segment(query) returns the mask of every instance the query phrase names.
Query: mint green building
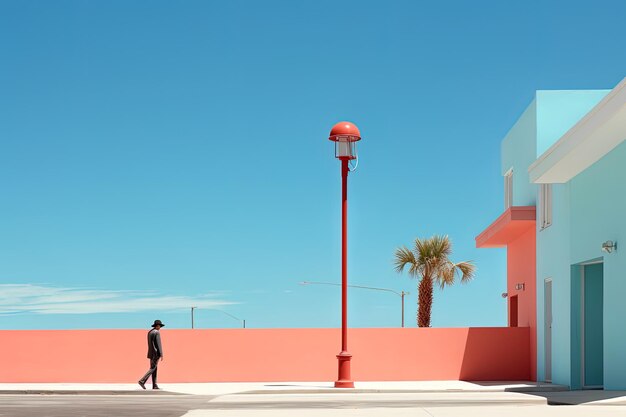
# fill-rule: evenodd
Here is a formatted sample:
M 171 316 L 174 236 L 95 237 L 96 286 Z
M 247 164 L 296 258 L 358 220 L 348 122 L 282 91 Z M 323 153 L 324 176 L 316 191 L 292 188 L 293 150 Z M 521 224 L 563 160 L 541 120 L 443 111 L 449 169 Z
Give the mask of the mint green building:
M 536 253 L 536 266 L 526 270 L 524 264 L 511 265 L 511 250 L 518 250 L 509 242 L 509 322 L 525 312 L 513 311 L 527 294 L 536 306 L 536 328 L 531 317 L 528 321 L 533 337 L 531 373 L 537 380 L 566 385 L 573 389 L 591 389 L 626 390 L 626 77 L 615 88 L 607 90 L 551 91 L 537 91 L 534 99 L 502 142 L 502 170 L 505 188 L 505 213 L 534 213 L 535 248 L 528 253 Z
M 574 389 L 601 388 L 611 390 L 626 389 L 626 79 L 612 90 L 596 91 L 547 92 L 552 96 L 545 108 L 538 108 L 538 118 L 546 130 L 537 140 L 538 156 L 528 169 L 529 181 L 537 186 L 537 379 L 570 386 Z M 618 243 L 623 241 L 624 249 Z

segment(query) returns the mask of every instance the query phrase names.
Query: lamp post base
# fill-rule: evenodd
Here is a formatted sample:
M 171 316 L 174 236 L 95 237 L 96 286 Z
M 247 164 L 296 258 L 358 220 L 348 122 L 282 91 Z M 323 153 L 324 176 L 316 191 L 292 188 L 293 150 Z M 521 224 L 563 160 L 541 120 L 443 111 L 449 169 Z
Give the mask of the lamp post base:
M 352 355 L 347 352 L 343 351 L 336 356 L 338 360 L 338 379 L 333 386 L 336 388 L 354 388 L 354 382 L 351 380 L 350 363 Z

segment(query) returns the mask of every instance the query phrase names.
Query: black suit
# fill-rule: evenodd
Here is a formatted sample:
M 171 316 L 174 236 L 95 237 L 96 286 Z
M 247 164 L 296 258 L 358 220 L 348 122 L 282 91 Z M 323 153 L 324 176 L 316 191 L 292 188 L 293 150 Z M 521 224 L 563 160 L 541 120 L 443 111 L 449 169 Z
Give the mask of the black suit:
M 152 376 L 152 381 L 153 387 L 157 385 L 157 378 L 158 362 L 163 355 L 161 340 L 159 330 L 154 328 L 149 331 L 147 336 L 148 346 L 148 351 L 147 356 L 150 360 L 150 368 L 144 376 L 139 380 L 145 384 L 150 376 Z

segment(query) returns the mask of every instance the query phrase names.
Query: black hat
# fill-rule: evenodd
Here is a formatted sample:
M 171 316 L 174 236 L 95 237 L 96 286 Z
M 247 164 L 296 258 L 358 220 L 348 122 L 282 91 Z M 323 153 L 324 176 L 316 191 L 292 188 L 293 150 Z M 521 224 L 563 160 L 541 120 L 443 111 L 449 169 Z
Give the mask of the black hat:
M 162 327 L 165 325 L 160 321 L 162 320 L 155 320 L 153 325 L 151 326 L 153 327 L 157 327 L 155 326 L 160 325 Z

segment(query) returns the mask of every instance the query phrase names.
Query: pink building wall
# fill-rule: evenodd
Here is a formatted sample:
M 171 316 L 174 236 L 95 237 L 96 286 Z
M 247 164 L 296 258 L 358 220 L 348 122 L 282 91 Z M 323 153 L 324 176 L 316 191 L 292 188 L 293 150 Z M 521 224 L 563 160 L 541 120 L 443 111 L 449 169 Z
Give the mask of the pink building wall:
M 529 328 L 406 328 L 350 329 L 349 334 L 349 351 L 353 354 L 352 373 L 354 381 L 389 380 L 529 380 Z M 159 382 L 335 381 L 337 374 L 337 355 L 340 345 L 340 329 L 249 329 L 173 330 L 162 329 L 165 359 L 159 369 Z M 0 331 L 0 382 L 136 382 L 148 368 L 146 356 L 146 330 L 96 330 Z
M 530 347 L 530 380 L 536 381 L 537 345 L 536 282 L 536 252 L 535 248 L 536 236 L 536 231 L 533 226 L 516 239 L 508 244 L 507 253 L 507 289 L 509 300 L 513 296 L 517 296 L 518 300 L 518 326 L 529 327 Z M 516 289 L 516 284 L 524 284 L 523 289 Z
M 507 209 L 476 238 L 476 246 L 480 248 L 499 247 L 507 247 L 507 312 L 509 326 L 529 327 L 529 349 L 530 359 L 529 366 L 530 380 L 535 381 L 537 368 L 536 299 L 536 210 L 535 206 L 515 206 Z M 518 289 L 518 284 L 524 284 Z

